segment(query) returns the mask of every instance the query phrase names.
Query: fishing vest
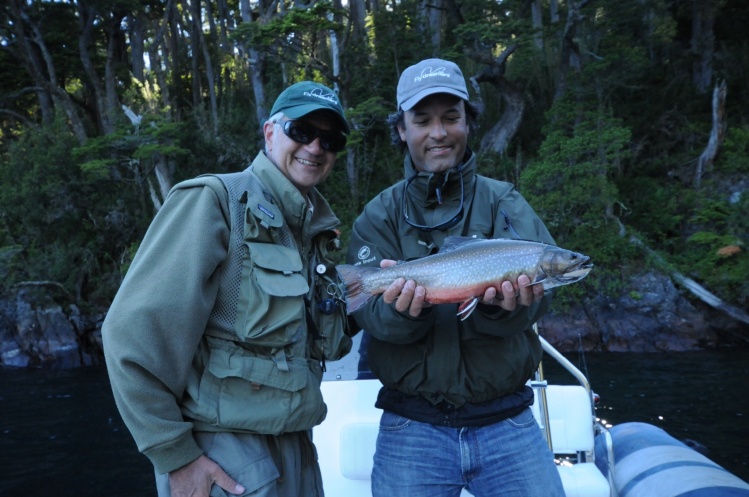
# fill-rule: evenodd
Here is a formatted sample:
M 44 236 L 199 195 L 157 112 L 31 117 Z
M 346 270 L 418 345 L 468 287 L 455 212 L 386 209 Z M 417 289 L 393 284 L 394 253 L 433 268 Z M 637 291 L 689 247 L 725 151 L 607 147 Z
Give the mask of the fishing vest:
M 250 167 L 242 172 L 210 176 L 220 179 L 227 193 L 231 227 L 227 255 L 219 274 L 219 291 L 208 322 L 200 358 L 205 362 L 200 381 L 188 385 L 189 401 L 182 406 L 190 417 L 206 430 L 211 426 L 273 435 L 309 429 L 324 420 L 326 409 L 319 387 L 325 360 L 337 358 L 350 350 L 352 340 L 345 334 L 346 316 L 339 285 L 333 280 L 334 266 L 327 253 L 339 242 L 333 230 L 315 235 L 311 247 L 301 252 L 279 206 Z

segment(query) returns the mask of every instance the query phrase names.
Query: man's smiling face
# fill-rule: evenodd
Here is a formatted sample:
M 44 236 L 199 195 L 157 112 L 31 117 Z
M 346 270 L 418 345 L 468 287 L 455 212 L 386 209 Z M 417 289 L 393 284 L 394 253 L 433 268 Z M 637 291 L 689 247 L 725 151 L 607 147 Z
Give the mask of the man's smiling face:
M 285 118 L 281 123 L 265 122 L 264 129 L 266 148 L 266 154 L 270 161 L 274 163 L 304 196 L 328 176 L 332 169 L 337 156 L 336 152 L 327 151 L 322 148 L 320 138 L 316 138 L 308 144 L 297 143 L 285 134 L 283 130 L 283 124 L 289 118 Z M 323 130 L 335 130 L 340 131 L 341 126 L 336 118 L 330 111 L 314 111 L 296 121 L 303 121 Z
M 426 97 L 409 110 L 404 112 L 404 121 L 403 126 L 399 126 L 399 133 L 401 138 L 407 145 L 413 163 L 417 170 L 430 173 L 445 171 L 458 165 L 462 160 L 466 151 L 469 127 L 465 109 L 465 102 L 460 98 L 444 93 L 438 93 Z

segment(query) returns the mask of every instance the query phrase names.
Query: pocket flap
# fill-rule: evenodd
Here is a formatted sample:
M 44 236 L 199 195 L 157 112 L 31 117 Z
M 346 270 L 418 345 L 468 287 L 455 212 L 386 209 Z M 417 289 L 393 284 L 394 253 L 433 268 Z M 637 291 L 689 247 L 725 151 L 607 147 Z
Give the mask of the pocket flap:
M 246 242 L 249 249 L 251 258 L 256 265 L 266 269 L 288 274 L 295 272 L 298 273 L 302 270 L 302 262 L 297 250 L 281 245 L 267 243 L 251 242 Z
M 211 355 L 208 367 L 209 371 L 217 378 L 224 379 L 233 377 L 243 379 L 250 383 L 268 386 L 291 392 L 299 391 L 306 386 L 308 377 L 307 365 L 295 364 L 289 361 L 289 371 L 280 371 L 273 360 L 268 357 L 263 357 L 247 354 L 240 350 L 229 351 L 223 348 L 216 348 L 211 350 Z
M 262 290 L 271 295 L 285 297 L 305 295 L 309 290 L 308 282 L 301 273 L 302 267 L 301 259 L 297 251 L 287 247 L 265 243 L 247 242 L 254 268 L 254 277 Z

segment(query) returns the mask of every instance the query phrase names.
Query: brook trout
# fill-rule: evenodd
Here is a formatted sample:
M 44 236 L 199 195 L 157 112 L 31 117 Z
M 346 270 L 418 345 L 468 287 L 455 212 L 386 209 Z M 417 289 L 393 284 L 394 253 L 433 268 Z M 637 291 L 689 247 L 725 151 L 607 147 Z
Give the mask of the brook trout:
M 531 285 L 540 285 L 548 289 L 580 281 L 590 272 L 593 266 L 588 256 L 545 243 L 510 239 L 479 239 L 460 237 L 448 237 L 438 253 L 415 260 L 398 264 L 387 268 L 379 268 L 348 265 L 340 265 L 336 267 L 338 274 L 346 289 L 347 313 L 351 314 L 362 306 L 375 295 L 382 293 L 398 278 L 412 280 L 426 289 L 425 301 L 432 304 L 461 303 L 458 314 L 464 319 L 468 317 L 488 287 L 495 286 L 503 280 L 509 280 L 515 284 L 519 275 L 525 274 L 531 279 Z

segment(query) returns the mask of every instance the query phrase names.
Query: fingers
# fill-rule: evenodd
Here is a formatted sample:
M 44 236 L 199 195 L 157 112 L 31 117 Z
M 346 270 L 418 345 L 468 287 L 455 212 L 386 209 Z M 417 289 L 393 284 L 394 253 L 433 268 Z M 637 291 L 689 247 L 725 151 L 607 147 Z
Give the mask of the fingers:
M 520 275 L 518 278 L 518 303 L 523 306 L 528 306 L 532 304 L 535 300 L 534 287 L 530 286 L 530 279 L 525 275 Z
M 515 285 L 509 280 L 504 281 L 497 287 L 491 287 L 486 290 L 483 297 L 484 303 L 497 305 L 508 311 L 512 311 L 516 309 L 518 305 L 525 306 L 529 306 L 535 301 L 540 301 L 544 295 L 544 289 L 542 285 L 531 285 L 531 279 L 526 275 L 520 275 Z
M 492 304 L 492 305 L 497 303 L 497 289 L 494 287 L 488 287 L 485 292 L 482 301 L 485 304 Z
M 220 466 L 204 455 L 179 469 L 169 473 L 169 481 L 172 497 L 208 497 L 211 487 L 214 483 L 218 485 L 224 490 L 233 494 L 239 494 L 244 493 L 245 489 L 224 472 Z
M 397 278 L 383 293 L 383 299 L 385 303 L 390 304 L 394 302 L 400 296 L 403 289 L 407 281 L 403 278 Z
M 517 303 L 515 293 L 515 289 L 510 281 L 505 280 L 501 284 L 499 289 L 501 297 L 499 304 L 499 306 L 508 311 L 512 311 L 516 309 Z
M 414 317 L 419 316 L 423 308 L 429 305 L 425 302 L 426 296 L 426 289 L 422 286 L 417 286 L 413 280 L 406 281 L 404 278 L 397 278 L 383 293 L 383 301 L 387 304 L 395 303 L 395 307 L 398 312 L 404 312 L 408 310 L 410 315 Z
M 219 469 L 220 473 L 215 475 L 215 483 L 219 486 L 224 490 L 230 494 L 234 494 L 238 495 L 245 492 L 245 488 L 239 484 L 223 471 L 224 470 Z
M 425 302 L 426 296 L 426 289 L 422 286 L 416 286 L 414 290 L 414 296 L 409 306 L 409 314 L 413 317 L 418 317 L 421 313 L 422 309 L 431 305 Z

